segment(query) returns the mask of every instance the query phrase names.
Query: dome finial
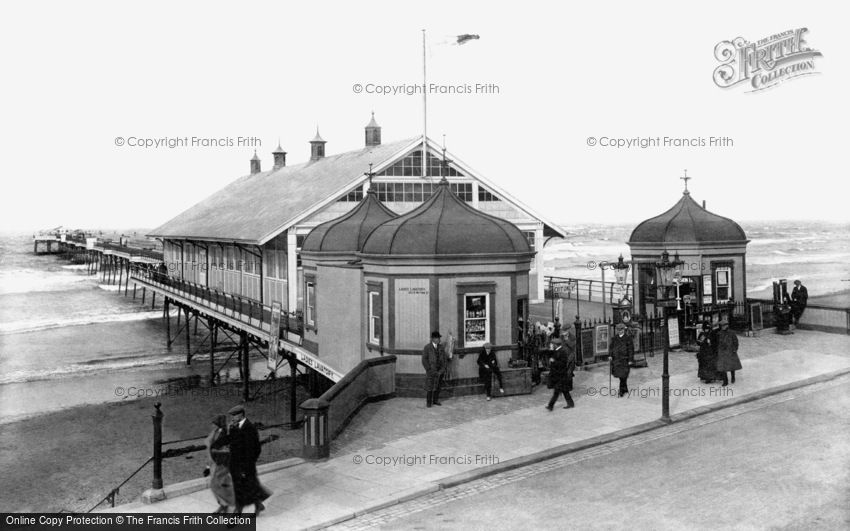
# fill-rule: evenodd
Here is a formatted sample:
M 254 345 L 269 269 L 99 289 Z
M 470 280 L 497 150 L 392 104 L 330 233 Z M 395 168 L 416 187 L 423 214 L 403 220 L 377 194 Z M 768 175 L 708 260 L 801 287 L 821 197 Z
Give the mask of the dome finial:
M 684 176 L 679 178 L 683 180 L 684 180 L 685 186 L 685 188 L 683 194 L 685 195 L 689 195 L 689 192 L 687 186 L 687 181 L 691 179 L 693 178 L 687 176 L 687 171 L 685 168 L 684 172 Z

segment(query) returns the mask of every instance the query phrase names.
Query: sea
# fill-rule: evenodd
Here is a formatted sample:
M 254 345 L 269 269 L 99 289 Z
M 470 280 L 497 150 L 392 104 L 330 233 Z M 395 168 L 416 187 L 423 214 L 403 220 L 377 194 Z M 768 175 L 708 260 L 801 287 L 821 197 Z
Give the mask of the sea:
M 0 237 L 0 424 L 79 405 L 133 399 L 126 390 L 133 387 L 139 397 L 162 391 L 178 380 L 206 374 L 208 367 L 203 354 L 187 366 L 185 349 L 177 345 L 170 349 L 166 345 L 161 300 L 152 311 L 149 296 L 142 305 L 140 292 L 134 300 L 131 285 L 127 295 L 116 286 L 103 284 L 99 275 L 88 275 L 85 265 L 72 264 L 53 255 L 33 255 L 31 234 Z M 783 221 L 741 223 L 751 241 L 747 248 L 748 297 L 770 298 L 773 280 L 802 278 L 811 298 L 850 291 L 850 223 Z M 600 272 L 587 262 L 614 261 L 619 255 L 630 256 L 626 243 L 634 225 L 563 225 L 569 235 L 564 239 L 551 240 L 543 248 L 545 275 L 600 280 Z M 237 377 L 231 371 L 224 375 L 225 379 Z M 253 375 L 264 374 L 262 370 L 252 370 Z

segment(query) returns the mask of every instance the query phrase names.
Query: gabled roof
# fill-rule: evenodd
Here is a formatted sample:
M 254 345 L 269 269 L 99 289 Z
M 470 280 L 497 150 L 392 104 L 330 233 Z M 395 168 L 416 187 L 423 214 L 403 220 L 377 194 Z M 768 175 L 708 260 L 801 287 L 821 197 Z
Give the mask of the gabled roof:
M 410 146 L 415 145 L 416 139 L 408 139 L 388 144 L 365 147 L 359 150 L 325 157 L 315 161 L 241 177 L 149 233 L 151 237 L 209 240 L 259 244 L 263 244 L 302 218 L 305 213 L 314 211 L 316 207 L 333 200 L 353 186 L 353 181 L 369 170 L 369 163 L 378 164 L 394 160 Z
M 628 244 L 651 243 L 693 243 L 748 242 L 742 227 L 732 220 L 710 212 L 696 203 L 686 191 L 678 202 L 666 212 L 642 222 L 633 231 L 629 239 Z
M 245 176 L 233 182 L 149 233 L 150 237 L 220 241 L 262 245 L 287 229 L 306 219 L 335 201 L 343 194 L 368 180 L 365 174 L 372 162 L 374 172 L 379 173 L 412 150 L 421 148 L 423 137 L 419 136 L 391 143 L 364 147 L 358 150 L 324 157 L 318 160 Z M 486 188 L 522 211 L 530 218 L 544 222 L 544 236 L 566 237 L 566 233 L 555 224 L 537 214 L 499 187 L 480 175 L 448 151 L 445 156 L 465 175 L 482 183 Z M 439 154 L 443 149 L 429 137 L 428 150 Z

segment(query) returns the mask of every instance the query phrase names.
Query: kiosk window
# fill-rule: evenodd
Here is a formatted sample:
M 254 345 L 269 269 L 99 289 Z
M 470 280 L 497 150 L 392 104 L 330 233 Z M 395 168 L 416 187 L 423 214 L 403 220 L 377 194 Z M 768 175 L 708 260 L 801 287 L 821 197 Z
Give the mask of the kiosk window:
M 310 326 L 315 326 L 316 309 L 315 306 L 315 282 L 309 281 L 306 284 L 306 324 Z
M 481 346 L 490 339 L 489 312 L 488 304 L 489 298 L 489 294 L 483 293 L 464 294 L 464 346 L 470 347 L 475 346 Z
M 715 271 L 715 285 L 716 303 L 724 303 L 729 301 L 732 297 L 731 276 L 731 268 L 727 267 L 718 267 Z
M 380 345 L 382 332 L 382 295 L 380 291 L 368 291 L 369 310 L 368 335 L 368 341 L 373 344 Z

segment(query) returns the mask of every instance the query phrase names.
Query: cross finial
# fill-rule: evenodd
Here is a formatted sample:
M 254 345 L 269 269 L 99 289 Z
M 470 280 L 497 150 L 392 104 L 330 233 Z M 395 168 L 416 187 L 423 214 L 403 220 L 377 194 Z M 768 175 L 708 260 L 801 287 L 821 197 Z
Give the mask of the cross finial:
M 689 194 L 688 188 L 687 185 L 688 180 L 692 179 L 692 177 L 688 177 L 687 175 L 687 171 L 685 168 L 684 172 L 684 176 L 680 177 L 684 182 L 685 183 L 685 187 L 684 194 Z
M 372 169 L 374 164 L 370 162 L 369 165 L 369 171 L 364 173 L 364 175 L 368 177 L 369 189 L 371 192 L 372 188 L 372 179 L 375 174 Z

